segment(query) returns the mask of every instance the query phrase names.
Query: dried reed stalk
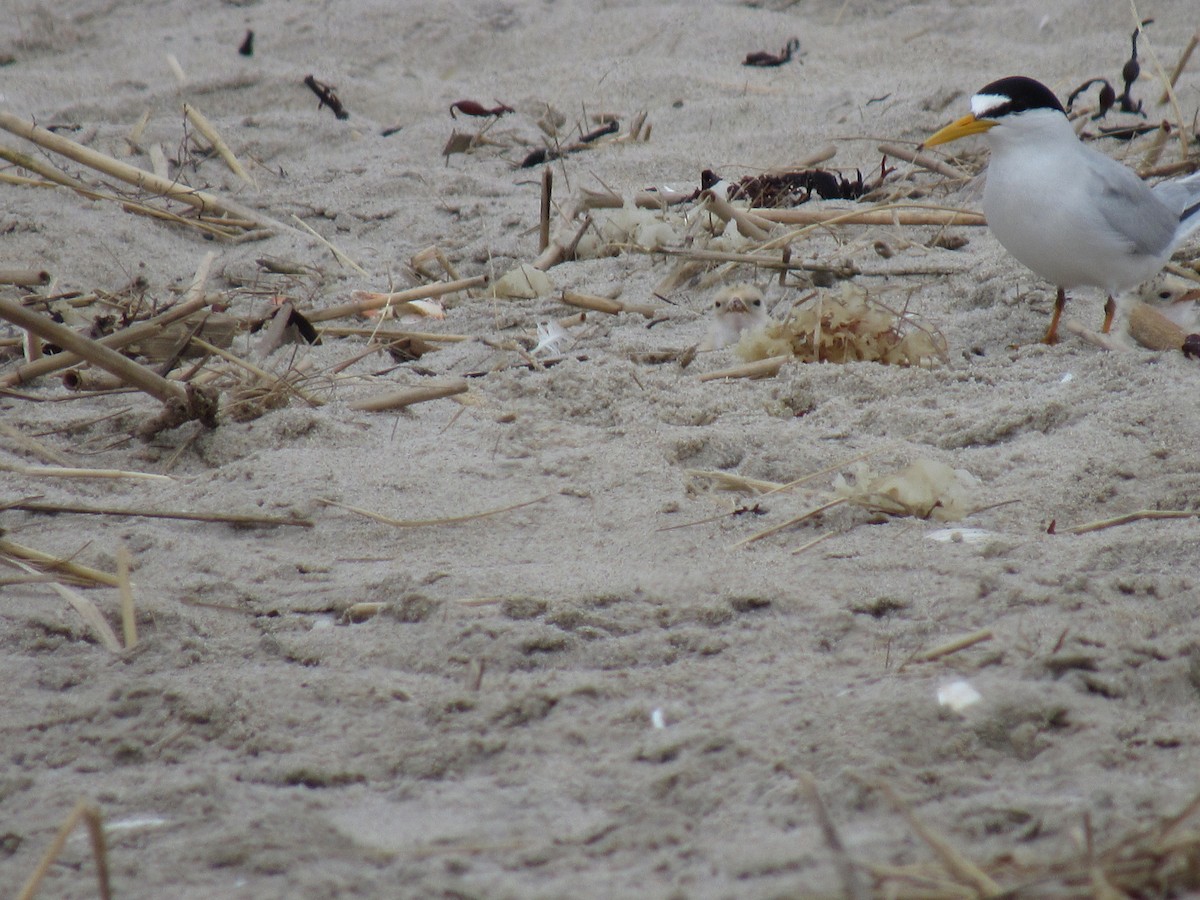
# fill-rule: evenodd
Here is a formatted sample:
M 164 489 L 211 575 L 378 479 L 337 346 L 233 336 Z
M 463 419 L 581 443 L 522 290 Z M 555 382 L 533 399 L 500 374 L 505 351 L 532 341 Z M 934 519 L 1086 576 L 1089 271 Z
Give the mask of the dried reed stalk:
M 925 651 L 918 653 L 910 659 L 914 662 L 927 662 L 934 661 L 969 648 L 983 642 L 993 639 L 993 632 L 989 629 L 983 629 L 964 635 Z
M 1155 520 L 1186 519 L 1200 517 L 1200 512 L 1181 510 L 1160 510 L 1144 509 L 1108 519 L 1100 520 L 1064 529 L 1058 529 L 1057 534 L 1082 534 L 1119 526 L 1143 520 Z
M 6 471 L 30 477 L 76 478 L 89 479 L 137 479 L 167 481 L 167 483 L 175 480 L 169 476 L 152 473 L 106 469 L 96 469 L 53 466 L 25 466 L 0 462 L 0 471 Z
M 80 583 L 93 586 L 98 585 L 117 587 L 118 581 L 115 575 L 104 572 L 21 545 L 0 537 L 0 554 L 5 555 L 16 561 L 25 561 L 40 571 L 49 570 L 63 573 Z
M 277 387 L 294 394 L 315 409 L 324 405 L 323 401 L 306 392 L 286 379 L 276 375 L 250 363 L 225 350 L 196 337 L 192 337 L 189 341 L 208 353 L 219 357 L 249 372 L 268 384 Z
M 648 319 L 653 318 L 659 314 L 659 310 L 651 306 L 624 302 L 601 296 L 571 291 L 563 291 L 560 298 L 563 303 L 574 307 L 616 315 L 625 312 L 640 314 Z
M 777 375 L 784 363 L 795 358 L 791 356 L 776 356 L 701 375 L 699 379 L 702 382 L 731 378 L 758 378 L 773 377 Z
M 1183 51 L 1175 67 L 1168 78 L 1168 85 L 1158 101 L 1160 105 L 1167 103 L 1171 96 L 1171 91 L 1188 63 L 1192 54 L 1200 43 L 1200 31 L 1196 31 L 1192 36 Z
M 326 499 L 318 498 L 318 502 L 349 511 L 393 527 L 404 528 L 427 527 L 460 524 L 509 512 L 541 502 L 551 495 L 547 494 L 537 498 L 508 506 L 477 513 L 458 516 L 416 520 L 399 520 L 372 511 Z
M 784 271 L 797 270 L 828 274 L 836 278 L 849 278 L 862 273 L 852 265 L 837 265 L 799 260 L 793 261 L 787 252 L 779 256 L 756 253 L 744 253 L 693 248 L 678 248 L 660 247 L 653 249 L 653 253 L 678 257 L 701 262 L 716 262 L 742 264 Z
M 162 178 L 152 173 L 119 161 L 24 120 L 18 116 L 6 111 L 0 111 L 0 128 L 56 153 L 150 193 L 182 202 L 204 213 L 212 213 L 250 220 L 260 227 L 289 231 L 294 229 L 239 203 Z
M 159 315 L 121 330 L 98 341 L 101 345 L 115 350 L 146 338 L 163 328 L 204 308 L 208 303 L 204 293 L 204 286 L 216 254 L 210 251 L 206 253 L 196 271 L 189 289 L 177 305 Z M 37 377 L 75 365 L 81 361 L 81 357 L 68 351 L 22 366 L 0 379 L 0 387 L 10 387 L 27 382 Z
M 472 335 L 389 330 L 381 329 L 376 327 L 336 326 L 326 326 L 320 329 L 320 335 L 341 336 L 359 336 L 370 337 L 381 343 L 389 343 L 405 339 L 433 343 L 446 342 L 450 343 L 470 341 L 474 339 Z
M 71 460 L 65 455 L 32 437 L 25 434 L 6 422 L 0 421 L 0 434 L 7 436 L 14 446 L 54 464 L 67 467 L 71 466 Z
M 705 208 L 724 222 L 732 220 L 736 223 L 739 233 L 750 240 L 765 241 L 769 236 L 773 223 L 753 211 L 741 210 L 710 190 L 700 194 Z
M 489 277 L 484 274 L 447 282 L 438 282 L 402 291 L 378 295 L 369 299 L 305 313 L 306 318 L 313 323 L 359 314 L 389 306 L 421 299 L 431 299 L 455 292 L 486 286 Z
M 372 398 L 349 403 L 351 409 L 373 412 L 401 409 L 415 404 L 453 396 L 467 392 L 469 388 L 468 382 L 460 380 L 446 384 L 418 387 L 391 392 Z
M 235 175 L 248 185 L 256 186 L 254 181 L 241 164 L 233 152 L 210 121 L 198 109 L 187 103 L 183 103 L 183 110 L 185 117 L 192 123 L 195 128 L 210 144 Z
M 116 555 L 117 573 L 119 588 L 123 634 L 125 649 L 133 649 L 138 644 L 138 639 L 133 591 L 130 580 L 131 556 L 128 545 L 123 541 L 118 546 Z
M 95 862 L 100 900 L 111 900 L 112 894 L 110 884 L 106 842 L 100 810 L 81 798 L 60 828 L 53 841 L 17 895 L 17 900 L 33 900 L 42 881 L 61 852 L 73 830 L 81 821 L 85 823 L 90 837 L 93 856 Z
M 847 498 L 838 498 L 820 505 L 786 521 L 775 526 L 765 529 L 738 541 L 731 546 L 735 548 L 755 542 L 785 530 L 816 516 L 823 512 L 848 502 Z
M 924 225 L 985 226 L 986 221 L 982 213 L 933 207 L 895 206 L 863 210 L 799 209 L 754 208 L 751 212 L 768 221 L 791 225 L 815 225 L 819 224 L 920 226 Z
M 24 501 L 12 504 L 10 508 L 31 512 L 55 514 L 74 514 L 169 519 L 227 524 L 239 527 L 265 527 L 288 526 L 311 528 L 315 525 L 311 519 L 291 516 L 274 516 L 251 514 L 184 512 L 136 508 L 93 507 L 71 504 L 61 504 L 36 501 Z
M 550 242 L 550 232 L 553 186 L 553 169 L 547 166 L 542 173 L 539 225 L 539 244 L 538 249 L 540 253 L 546 250 Z
M 49 273 L 43 270 L 27 269 L 0 269 L 0 284 L 6 284 L 18 286 L 25 286 L 46 285 L 50 283 L 51 277 Z
M 967 178 L 967 174 L 946 163 L 934 156 L 891 143 L 886 143 L 878 146 L 878 151 L 886 155 L 901 159 L 922 167 L 937 174 L 956 179 Z
M 52 342 L 120 378 L 123 382 L 139 389 L 164 403 L 177 403 L 185 406 L 189 403 L 187 393 L 182 386 L 166 379 L 144 366 L 131 360 L 110 348 L 73 330 L 8 299 L 0 298 L 0 317 L 39 336 L 44 340 Z

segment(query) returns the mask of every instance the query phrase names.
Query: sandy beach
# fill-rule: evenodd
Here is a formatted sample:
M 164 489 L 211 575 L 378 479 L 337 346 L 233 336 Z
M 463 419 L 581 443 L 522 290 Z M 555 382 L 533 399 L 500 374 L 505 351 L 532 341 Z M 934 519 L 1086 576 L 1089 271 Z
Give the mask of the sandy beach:
M 1002 75 L 1033 75 L 1062 97 L 1093 77 L 1120 84 L 1136 21 L 1128 3 L 815 0 L 801 3 L 447 3 L 83 0 L 63 6 L 16 0 L 0 23 L 0 113 L 229 204 L 199 227 L 189 202 L 132 186 L 4 130 L 0 147 L 84 184 L 89 196 L 6 159 L 0 171 L 0 269 L 47 274 L 35 285 L 0 284 L 0 296 L 97 337 L 193 298 L 229 327 L 222 355 L 190 351 L 172 369 L 219 398 L 216 427 L 193 420 L 137 438 L 164 406 L 143 390 L 69 391 L 58 372 L 24 380 L 24 331 L 0 321 L 0 881 L 11 895 L 30 879 L 77 802 L 100 811 L 114 896 L 125 898 L 526 897 L 754 898 L 828 896 L 1066 896 L 1181 896 L 1200 887 L 1197 821 L 1176 825 L 1179 848 L 1153 891 L 1113 854 L 1145 860 L 1200 791 L 1199 364 L 1117 334 L 1100 347 L 1101 291 L 1074 291 L 1061 343 L 1041 345 L 1055 291 L 954 211 L 979 212 L 982 140 L 937 149 L 958 178 L 892 156 L 968 110 L 972 92 Z M 863 298 L 935 341 L 920 365 L 784 361 L 770 378 L 705 377 L 746 364 L 734 346 L 703 350 L 719 291 L 752 283 L 777 321 L 802 302 Z M 1115 111 L 1080 126 L 1103 152 L 1143 169 L 1157 134 L 1099 140 L 1102 127 L 1173 124 L 1156 165 L 1197 159 L 1200 59 L 1192 59 L 1165 105 L 1161 83 L 1200 26 L 1194 2 L 1142 3 L 1140 114 Z M 706 169 L 730 181 L 800 167 L 878 189 L 862 200 L 811 198 L 795 210 L 890 209 L 882 224 L 771 225 L 758 239 L 716 221 L 696 200 L 635 212 L 638 193 L 694 195 Z M 82 821 L 45 873 L 37 897 L 97 897 L 96 861 Z M 890 508 L 863 486 L 918 465 L 943 473 L 934 509 Z M 379 315 L 338 309 L 365 298 L 466 279 L 474 285 Z M 545 171 L 553 173 L 548 239 L 576 252 L 549 266 L 539 239 Z M 457 392 L 379 412 L 363 407 L 397 392 L 434 387 Z M 783 257 L 791 269 L 700 259 L 703 252 Z M 743 66 L 748 53 L 780 54 L 794 36 L 799 46 L 780 66 Z M 136 645 L 116 585 L 128 559 Z M 942 224 L 908 224 L 911 205 L 938 209 Z M 925 826 L 976 868 L 940 858 Z M 1173 261 L 1195 274 L 1196 238 Z M 202 134 L 208 122 L 243 174 Z M 597 194 L 615 195 L 626 209 L 587 205 Z M 30 560 L 21 547 L 86 571 Z

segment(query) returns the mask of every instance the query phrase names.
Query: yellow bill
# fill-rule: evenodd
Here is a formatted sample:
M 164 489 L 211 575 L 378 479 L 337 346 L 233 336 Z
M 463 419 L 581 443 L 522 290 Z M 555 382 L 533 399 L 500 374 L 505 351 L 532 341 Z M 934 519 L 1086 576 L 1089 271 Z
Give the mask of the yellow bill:
M 968 136 L 985 132 L 997 124 L 994 120 L 976 118 L 973 114 L 968 114 L 937 131 L 924 142 L 923 146 L 928 147 L 948 143 Z

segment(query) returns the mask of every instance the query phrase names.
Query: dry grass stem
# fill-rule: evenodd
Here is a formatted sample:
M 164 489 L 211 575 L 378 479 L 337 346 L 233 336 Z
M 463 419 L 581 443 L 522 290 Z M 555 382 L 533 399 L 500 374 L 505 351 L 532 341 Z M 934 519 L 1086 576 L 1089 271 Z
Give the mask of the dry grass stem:
M 747 253 L 689 248 L 684 249 L 660 247 L 652 252 L 670 256 L 675 256 L 699 262 L 716 262 L 741 264 L 784 271 L 799 270 L 832 275 L 836 278 L 849 278 L 861 273 L 853 265 L 837 265 L 800 260 L 785 259 L 783 254 Z
M 161 401 L 166 406 L 160 415 L 138 427 L 138 435 L 146 440 L 160 431 L 197 419 L 208 427 L 215 427 L 217 404 L 215 393 L 192 385 L 185 387 L 164 378 L 152 370 L 135 362 L 106 346 L 10 300 L 0 298 L 0 317 L 28 330 L 122 379 L 126 383 Z
M 836 868 L 846 900 L 869 900 L 871 894 L 859 877 L 857 867 L 849 855 L 834 823 L 811 775 L 806 772 L 795 776 L 815 809 L 825 842 L 833 855 Z
M 1081 534 L 1129 524 L 1141 520 L 1155 520 L 1186 519 L 1200 517 L 1200 512 L 1179 510 L 1154 510 L 1146 509 L 1103 520 L 1096 521 L 1064 529 L 1058 529 L 1057 534 Z
M 539 226 L 539 253 L 546 250 L 550 242 L 550 233 L 553 186 L 553 170 L 547 166 L 542 172 Z
M 1196 31 L 1192 36 L 1182 52 L 1178 61 L 1168 79 L 1169 89 L 1165 89 L 1158 101 L 1160 105 L 1167 103 L 1171 96 L 1171 92 L 1189 61 L 1192 54 L 1200 43 L 1200 31 Z
M 365 509 L 326 499 L 317 499 L 321 503 L 343 509 L 385 524 L 399 528 L 418 528 L 459 524 L 495 516 L 539 503 L 547 499 L 551 495 L 547 494 L 531 500 L 512 505 L 476 513 L 458 516 L 415 520 L 399 520 Z
M 907 205 L 895 205 L 863 210 L 823 209 L 780 209 L 756 208 L 752 210 L 754 214 L 769 221 L 790 225 L 825 225 L 842 224 L 846 225 L 955 226 L 984 226 L 987 222 L 981 213 L 965 210 Z
M 702 375 L 698 378 L 702 382 L 733 378 L 763 378 L 776 376 L 784 364 L 795 358 L 791 356 L 774 356 Z
M 933 156 L 895 144 L 887 143 L 878 146 L 879 152 L 914 164 L 933 172 L 950 178 L 961 179 L 969 177 L 967 174 Z
M 69 837 L 80 821 L 84 822 L 89 833 L 96 870 L 100 900 L 111 900 L 112 894 L 110 884 L 106 841 L 100 809 L 84 800 L 79 800 L 60 828 L 50 846 L 43 855 L 37 867 L 26 881 L 17 896 L 17 900 L 33 900 L 41 883 L 63 849 Z
M 183 103 L 183 111 L 185 116 L 195 128 L 210 144 L 234 174 L 249 186 L 256 186 L 254 180 L 244 168 L 228 145 L 223 139 L 212 123 L 196 108 L 187 103 Z
M 314 524 L 311 519 L 293 516 L 276 516 L 248 514 L 188 512 L 132 508 L 106 507 L 93 507 L 70 504 L 59 504 L 36 501 L 23 501 L 12 504 L 10 508 L 31 512 L 54 514 L 72 514 L 170 519 L 226 524 L 238 527 L 265 527 L 290 526 L 311 528 Z M 4 544 L 0 541 L 0 553 Z
M 96 342 L 104 346 L 115 350 L 144 339 L 171 324 L 202 310 L 209 302 L 204 295 L 204 286 L 216 254 L 210 251 L 206 253 L 197 269 L 190 287 L 177 305 L 159 315 L 116 332 Z M 0 387 L 11 387 L 77 364 L 83 358 L 74 353 L 63 352 L 23 366 L 0 379 Z
M 687 476 L 712 481 L 718 489 L 723 490 L 757 494 L 765 494 L 779 490 L 785 486 L 775 482 L 751 478 L 733 473 L 716 470 L 692 470 L 684 471 Z
M 835 536 L 836 532 L 828 532 L 810 540 L 791 551 L 793 556 L 799 555 L 805 552 L 830 538 Z
M 120 654 L 123 648 L 111 626 L 93 602 L 76 591 L 56 581 L 50 583 L 56 592 L 73 607 L 84 621 L 96 635 L 102 645 L 110 652 Z M 24 564 L 18 564 L 27 571 L 32 572 L 32 567 Z
M 351 409 L 372 412 L 395 410 L 420 403 L 453 396 L 467 392 L 469 388 L 469 383 L 460 380 L 446 384 L 434 385 L 394 391 L 372 398 L 349 403 Z
M 912 829 L 933 851 L 947 871 L 973 889 L 980 898 L 998 897 L 1002 892 L 998 884 L 970 860 L 963 855 L 946 840 L 920 821 L 909 807 L 886 782 L 880 782 L 877 787 L 887 798 L 894 808 L 901 814 Z
M 372 294 L 371 298 L 305 313 L 306 318 L 313 323 L 327 321 L 332 319 L 355 315 L 416 300 L 436 298 L 447 294 L 488 285 L 488 276 L 485 274 L 446 282 L 437 282 L 402 291 L 389 293 Z
M 993 632 L 989 629 L 983 629 L 959 637 L 930 649 L 919 653 L 912 657 L 912 662 L 927 662 L 934 661 L 969 648 L 976 645 L 993 639 Z
M 736 223 L 739 232 L 746 238 L 756 241 L 763 241 L 768 238 L 773 224 L 764 217 L 736 207 L 711 191 L 705 191 L 701 195 L 705 209 L 725 222 L 732 220 Z
M 131 556 L 128 545 L 122 541 L 118 546 L 116 554 L 117 576 L 119 583 L 119 589 L 124 645 L 127 650 L 136 647 L 138 639 L 133 591 L 130 580 Z
M 0 435 L 4 435 L 11 441 L 14 448 L 19 449 L 59 466 L 70 467 L 72 461 L 65 455 L 33 437 L 27 435 L 5 422 L 0 421 Z
M 820 505 L 786 521 L 777 525 L 756 533 L 741 540 L 731 546 L 735 548 L 753 543 L 795 526 L 828 510 L 848 502 L 847 498 L 838 498 Z
M 629 303 L 601 296 L 571 291 L 563 291 L 560 298 L 563 303 L 574 307 L 616 315 L 625 312 L 636 313 L 650 319 L 658 315 L 660 310 L 653 306 Z
M 305 231 L 329 250 L 338 261 L 354 270 L 365 277 L 369 277 L 369 273 L 342 251 L 296 215 L 292 213 L 292 219 Z
M 7 471 L 30 477 L 97 479 L 139 479 L 171 482 L 175 480 L 169 476 L 153 473 L 108 469 L 97 469 L 56 466 L 25 466 L 0 462 L 0 471 Z
M 385 344 L 403 340 L 410 340 L 434 343 L 442 342 L 446 343 L 465 342 L 475 339 L 471 335 L 444 333 L 386 330 L 375 327 L 335 326 L 327 326 L 320 329 L 320 335 L 339 336 L 360 336 L 373 338 L 376 342 Z
M 0 269 L 0 284 L 5 284 L 17 286 L 38 286 L 50 284 L 51 279 L 50 274 L 44 270 L 28 269 Z
M 260 227 L 293 231 L 287 226 L 238 203 L 160 177 L 152 173 L 119 161 L 24 120 L 20 117 L 6 111 L 0 111 L 0 128 L 21 137 L 46 149 L 148 192 L 182 202 L 200 211 L 232 216 L 253 221 Z
M 286 379 L 276 375 L 242 359 L 227 351 L 194 336 L 190 342 L 211 354 L 217 356 L 250 373 L 271 386 L 280 388 L 295 395 L 314 408 L 325 405 L 323 401 L 306 392 Z

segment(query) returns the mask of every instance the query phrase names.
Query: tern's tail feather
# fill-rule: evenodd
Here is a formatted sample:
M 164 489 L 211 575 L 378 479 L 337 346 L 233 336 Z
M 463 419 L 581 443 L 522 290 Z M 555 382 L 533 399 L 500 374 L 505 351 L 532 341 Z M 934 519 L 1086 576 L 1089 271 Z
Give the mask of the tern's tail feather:
M 1154 193 L 1179 215 L 1179 225 L 1176 235 L 1176 243 L 1181 242 L 1200 227 L 1200 173 L 1196 173 L 1185 178 L 1160 183 L 1154 187 Z

